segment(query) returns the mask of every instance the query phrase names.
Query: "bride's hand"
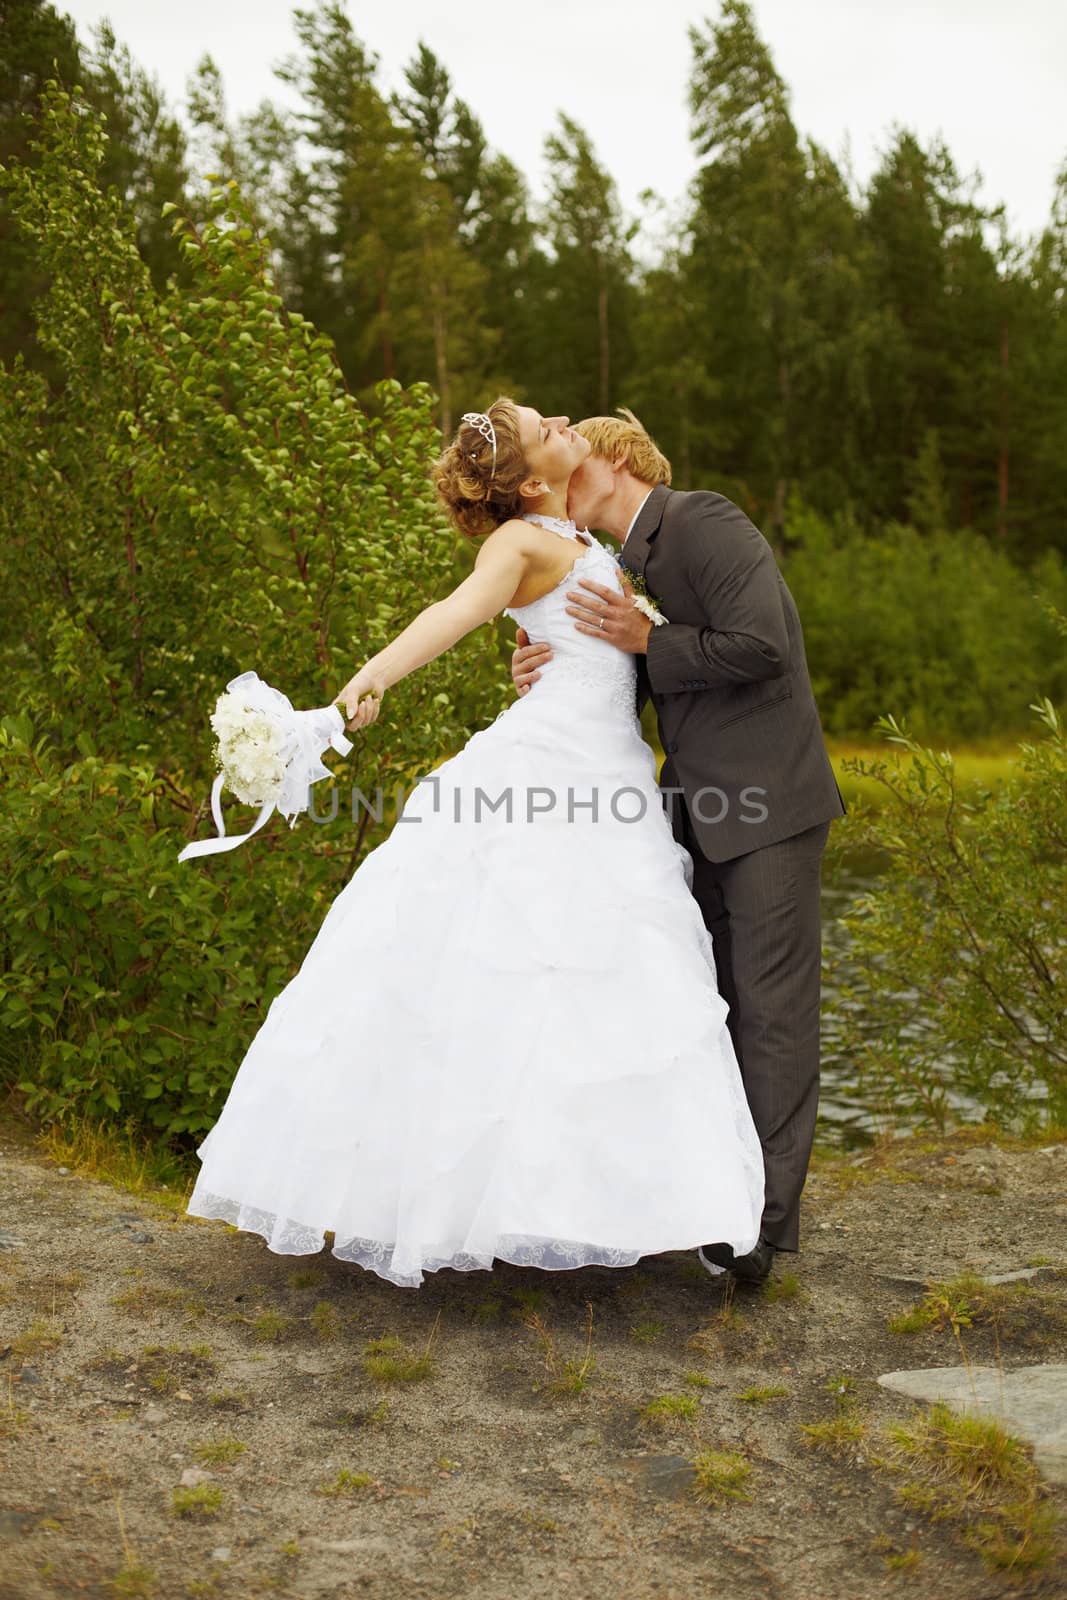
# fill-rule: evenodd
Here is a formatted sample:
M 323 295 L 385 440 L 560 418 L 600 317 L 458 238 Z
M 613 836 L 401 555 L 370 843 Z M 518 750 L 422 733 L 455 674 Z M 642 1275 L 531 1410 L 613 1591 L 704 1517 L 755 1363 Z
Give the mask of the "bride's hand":
M 367 727 L 377 719 L 385 687 L 363 668 L 353 676 L 336 697 L 335 702 L 346 718 L 346 731 L 353 731 Z

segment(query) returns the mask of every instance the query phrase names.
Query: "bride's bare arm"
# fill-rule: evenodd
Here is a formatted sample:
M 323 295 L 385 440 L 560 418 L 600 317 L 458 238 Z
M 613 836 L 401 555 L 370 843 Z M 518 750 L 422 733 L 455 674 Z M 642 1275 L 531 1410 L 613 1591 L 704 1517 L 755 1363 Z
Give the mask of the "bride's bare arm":
M 343 703 L 350 729 L 363 727 L 376 719 L 380 700 L 386 689 L 453 646 L 464 635 L 498 615 L 515 593 L 527 571 L 531 557 L 528 525 L 512 522 L 498 528 L 481 544 L 473 572 L 444 599 L 427 607 L 385 647 L 363 665 L 336 697 L 336 703 Z

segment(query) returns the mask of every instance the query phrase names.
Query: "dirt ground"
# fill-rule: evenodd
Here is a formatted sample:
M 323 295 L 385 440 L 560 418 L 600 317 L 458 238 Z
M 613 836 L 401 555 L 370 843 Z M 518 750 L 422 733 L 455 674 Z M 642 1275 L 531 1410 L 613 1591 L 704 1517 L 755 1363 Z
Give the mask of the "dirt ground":
M 1046 1148 L 901 1141 L 861 1156 L 820 1157 L 808 1182 L 799 1255 L 779 1255 L 769 1292 L 711 1279 L 686 1251 L 648 1258 L 632 1268 L 550 1273 L 498 1264 L 492 1272 L 434 1274 L 417 1290 L 396 1288 L 331 1256 L 276 1257 L 258 1236 L 182 1215 L 173 1195 L 133 1195 L 44 1159 L 21 1124 L 3 1122 L 0 1138 L 0 1600 L 86 1595 L 332 1598 L 556 1596 L 685 1600 L 706 1590 L 744 1600 L 856 1600 L 911 1592 L 917 1579 L 930 1600 L 978 1600 L 1011 1592 L 1063 1597 L 1067 1584 L 1055 1563 L 1023 1578 L 989 1568 L 951 1519 L 937 1520 L 899 1499 L 900 1478 L 872 1443 L 889 1422 L 916 1418 L 923 1409 L 875 1384 L 890 1369 L 968 1360 L 1012 1366 L 1067 1360 L 1067 1144 Z M 1042 1269 L 996 1322 L 893 1333 L 886 1322 L 923 1298 L 923 1280 L 1005 1273 L 1037 1264 Z M 711 1450 L 741 1457 L 740 1497 L 702 1502 L 692 1462 Z M 864 1437 L 831 1456 L 802 1427 L 844 1415 L 862 1420 Z M 373 1362 L 428 1354 L 427 1372 L 396 1382 Z M 662 1416 L 643 1409 L 666 1395 Z M 1050 1491 L 1062 1514 L 1067 1490 Z

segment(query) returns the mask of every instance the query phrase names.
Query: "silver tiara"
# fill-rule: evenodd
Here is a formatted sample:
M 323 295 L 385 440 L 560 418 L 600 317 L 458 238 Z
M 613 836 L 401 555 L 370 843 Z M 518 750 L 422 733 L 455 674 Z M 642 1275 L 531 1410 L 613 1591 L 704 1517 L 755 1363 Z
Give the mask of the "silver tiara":
M 467 413 L 462 416 L 461 421 L 470 425 L 492 444 L 493 456 L 490 482 L 495 475 L 495 470 L 497 455 L 497 444 L 495 430 L 492 422 L 487 414 L 479 413 Z

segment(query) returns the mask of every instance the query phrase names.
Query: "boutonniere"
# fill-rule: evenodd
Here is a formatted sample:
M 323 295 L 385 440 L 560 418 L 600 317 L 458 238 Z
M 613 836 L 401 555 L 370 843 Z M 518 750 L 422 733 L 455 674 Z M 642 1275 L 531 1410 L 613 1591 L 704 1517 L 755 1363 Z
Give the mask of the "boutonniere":
M 651 620 L 654 626 L 658 626 L 669 621 L 659 608 L 658 602 L 651 594 L 642 575 L 630 569 L 614 551 L 609 551 L 615 560 L 621 577 L 634 590 L 632 603 L 636 609 Z

